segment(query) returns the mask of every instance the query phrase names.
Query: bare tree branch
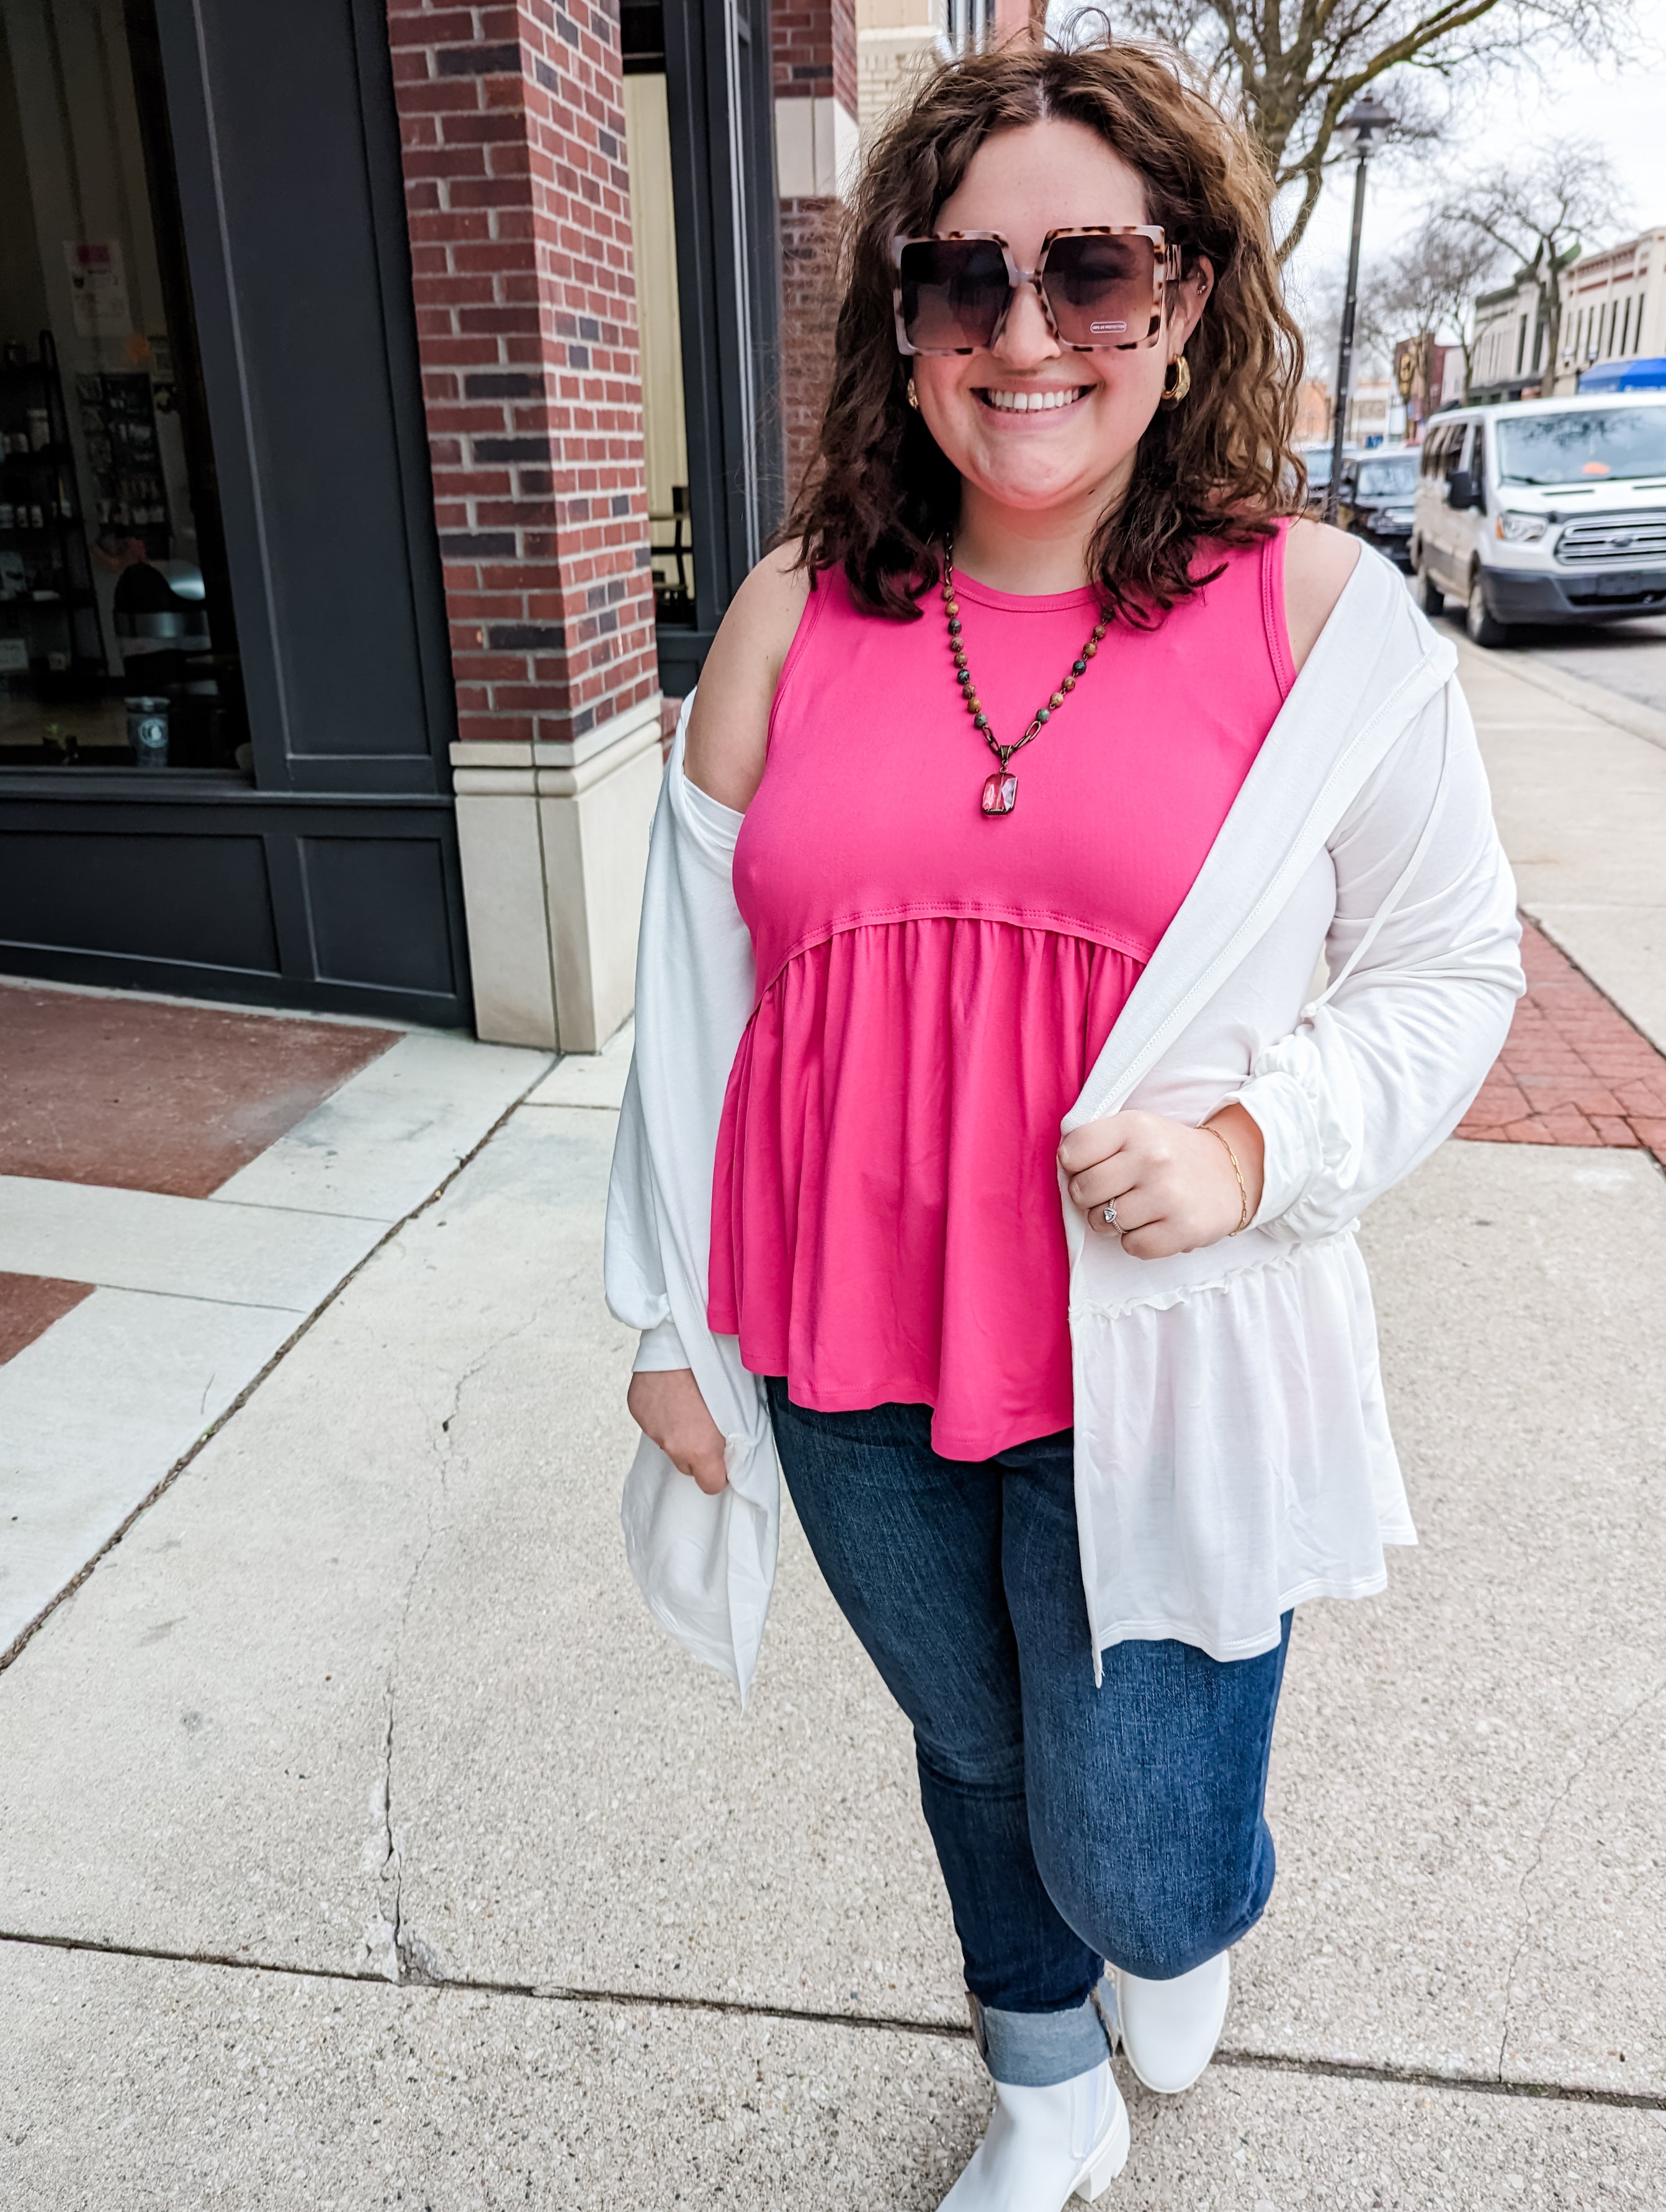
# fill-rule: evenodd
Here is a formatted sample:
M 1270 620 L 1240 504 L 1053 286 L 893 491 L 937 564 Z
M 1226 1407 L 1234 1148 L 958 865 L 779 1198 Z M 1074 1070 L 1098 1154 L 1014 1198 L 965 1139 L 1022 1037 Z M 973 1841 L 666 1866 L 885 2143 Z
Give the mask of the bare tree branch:
M 1407 338 L 1426 342 L 1454 339 L 1463 354 L 1466 386 L 1470 380 L 1474 331 L 1474 300 L 1500 264 L 1501 249 L 1487 233 L 1444 211 L 1431 215 L 1396 254 L 1375 271 L 1362 292 L 1359 312 L 1376 343 L 1385 349 Z
M 1185 49 L 1237 108 L 1261 146 L 1280 189 L 1300 190 L 1298 201 L 1280 246 L 1286 258 L 1299 241 L 1316 207 L 1326 169 L 1338 158 L 1335 136 L 1341 116 L 1361 94 L 1395 74 L 1414 72 L 1426 83 L 1450 82 L 1466 71 L 1554 49 L 1613 55 L 1626 50 L 1633 0 L 1107 0 L 1098 11 L 1118 27 Z M 1418 127 L 1431 128 L 1427 100 L 1419 99 Z
M 1613 165 L 1601 148 L 1588 141 L 1570 139 L 1552 143 L 1534 158 L 1514 168 L 1474 177 L 1453 191 L 1439 219 L 1450 229 L 1489 241 L 1496 258 L 1507 257 L 1534 281 L 1547 333 L 1546 360 L 1553 379 L 1559 362 L 1562 313 L 1560 268 L 1593 230 L 1611 227 L 1625 215 L 1625 196 Z

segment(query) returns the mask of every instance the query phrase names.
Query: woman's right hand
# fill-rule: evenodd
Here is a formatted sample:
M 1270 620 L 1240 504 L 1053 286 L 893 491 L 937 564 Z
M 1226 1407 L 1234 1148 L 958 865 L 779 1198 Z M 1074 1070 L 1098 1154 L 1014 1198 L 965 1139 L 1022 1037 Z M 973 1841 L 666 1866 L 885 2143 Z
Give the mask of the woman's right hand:
M 723 1436 L 710 1413 L 690 1368 L 634 1373 L 628 1392 L 628 1409 L 638 1425 L 680 1471 L 692 1478 L 702 1492 L 714 1496 L 727 1486 Z

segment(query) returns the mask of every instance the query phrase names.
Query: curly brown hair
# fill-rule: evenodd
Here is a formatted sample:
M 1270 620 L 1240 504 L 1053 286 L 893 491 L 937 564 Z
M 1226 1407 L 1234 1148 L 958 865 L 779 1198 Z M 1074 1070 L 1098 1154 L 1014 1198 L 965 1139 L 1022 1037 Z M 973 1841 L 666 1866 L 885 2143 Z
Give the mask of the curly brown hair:
M 1300 475 L 1290 451 L 1303 358 L 1301 337 L 1284 303 L 1270 228 L 1271 178 L 1245 133 L 1219 112 L 1183 56 L 1145 44 L 1118 41 L 1072 49 L 1016 45 L 940 65 L 889 122 L 867 158 L 846 234 L 844 291 L 836 327 L 834 372 L 813 463 L 782 535 L 800 541 L 800 562 L 812 573 L 842 567 L 859 606 L 902 620 L 919 617 L 918 599 L 939 580 L 940 545 L 958 516 L 959 476 L 906 399 L 908 364 L 894 343 L 892 237 L 927 233 L 980 146 L 994 133 L 1049 118 L 1076 121 L 1095 131 L 1145 179 L 1149 217 L 1180 250 L 1183 270 L 1207 258 L 1215 283 L 1189 349 L 1193 392 L 1183 406 L 1159 410 L 1140 441 L 1127 495 L 1099 520 L 1089 551 L 1089 572 L 1112 611 L 1143 622 L 1198 589 L 1202 548 L 1249 544 L 1297 505 Z

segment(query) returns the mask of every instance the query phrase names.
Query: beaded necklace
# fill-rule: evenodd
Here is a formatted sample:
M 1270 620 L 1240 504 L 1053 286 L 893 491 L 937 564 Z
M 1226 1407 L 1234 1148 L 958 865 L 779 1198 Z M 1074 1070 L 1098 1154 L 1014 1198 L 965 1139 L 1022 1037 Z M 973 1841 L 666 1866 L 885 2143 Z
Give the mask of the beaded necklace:
M 1097 623 L 1071 667 L 1017 741 L 1004 745 L 996 739 L 969 668 L 962 639 L 962 625 L 955 588 L 951 543 L 945 541 L 942 590 L 949 638 L 959 687 L 974 725 L 999 759 L 1000 768 L 988 777 L 982 788 L 982 811 L 988 817 L 1009 815 L 1016 807 L 1018 780 L 1007 765 L 1012 755 L 1033 740 L 1086 672 L 1088 662 L 1096 656 L 1109 624 L 1103 619 Z

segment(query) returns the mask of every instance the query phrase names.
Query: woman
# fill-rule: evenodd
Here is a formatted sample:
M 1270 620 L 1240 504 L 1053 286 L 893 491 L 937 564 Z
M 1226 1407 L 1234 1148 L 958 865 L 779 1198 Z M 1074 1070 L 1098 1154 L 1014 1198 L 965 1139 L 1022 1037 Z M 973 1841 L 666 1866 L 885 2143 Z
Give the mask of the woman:
M 1520 982 L 1513 896 L 1453 663 L 1385 562 L 1335 532 L 1287 517 L 1298 342 L 1280 301 L 1263 172 L 1247 144 L 1168 60 L 1119 47 L 995 53 L 944 68 L 886 131 L 866 168 L 818 469 L 780 551 L 736 595 L 672 750 L 649 865 L 634 1062 L 610 1200 L 609 1303 L 644 1334 L 629 1402 L 644 1436 L 624 1501 L 631 1564 L 661 1620 L 747 1686 L 774 1566 L 777 1462 L 832 1592 L 915 1728 L 922 1800 L 955 1911 L 976 2032 L 997 2090 L 989 2130 L 945 2202 L 953 2212 L 1054 2212 L 1121 2170 L 1128 2124 L 1107 2058 L 1116 2037 L 1148 2087 L 1183 2090 L 1213 2055 L 1227 2006 L 1229 1950 L 1265 1909 L 1274 1864 L 1262 1798 L 1293 1607 L 1384 1586 L 1383 1546 L 1415 1540 L 1385 1419 L 1355 1216 L 1450 1132 L 1502 1042 Z

